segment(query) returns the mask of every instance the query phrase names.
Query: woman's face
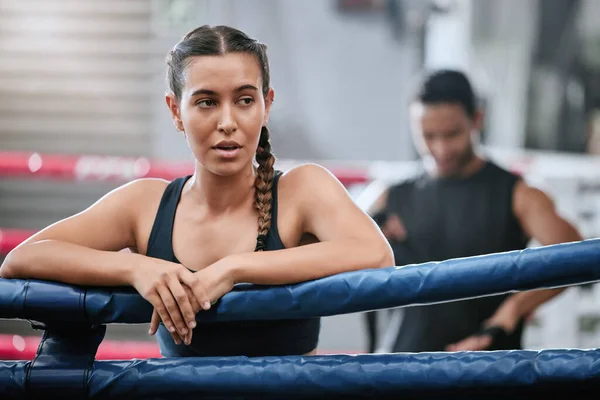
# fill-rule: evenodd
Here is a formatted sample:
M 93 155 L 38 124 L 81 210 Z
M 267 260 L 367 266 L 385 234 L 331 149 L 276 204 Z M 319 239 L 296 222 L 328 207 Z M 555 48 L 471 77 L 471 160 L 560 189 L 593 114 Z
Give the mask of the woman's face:
M 266 125 L 274 94 L 271 88 L 266 97 L 262 94 L 262 74 L 258 63 L 254 55 L 243 53 L 229 53 L 218 56 L 198 56 L 188 59 L 189 63 L 184 71 L 184 84 L 180 101 L 176 100 L 172 94 L 167 94 L 167 102 L 177 129 L 184 131 L 189 146 L 200 165 L 215 174 L 225 176 L 234 175 L 251 164 L 257 148 L 262 127 Z

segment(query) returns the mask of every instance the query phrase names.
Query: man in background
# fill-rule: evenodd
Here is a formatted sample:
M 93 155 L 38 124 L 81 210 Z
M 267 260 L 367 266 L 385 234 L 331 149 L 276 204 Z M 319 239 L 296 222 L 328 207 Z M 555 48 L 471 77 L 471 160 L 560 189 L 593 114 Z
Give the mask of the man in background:
M 551 199 L 543 192 L 529 186 L 521 179 L 476 152 L 475 144 L 483 122 L 472 87 L 467 77 L 459 71 L 440 70 L 427 77 L 410 107 L 411 129 L 415 145 L 422 157 L 422 170 L 414 177 L 386 189 L 368 211 L 379 224 L 394 250 L 397 265 L 437 261 L 524 249 L 532 238 L 545 245 L 582 240 L 581 236 L 571 224 L 558 215 Z M 563 289 L 531 291 L 423 306 L 406 307 L 393 348 L 393 352 L 407 352 L 520 349 L 524 319 L 542 304 L 559 294 Z M 373 313 L 368 313 L 371 335 L 375 335 Z M 374 336 L 371 336 L 371 351 L 374 347 Z

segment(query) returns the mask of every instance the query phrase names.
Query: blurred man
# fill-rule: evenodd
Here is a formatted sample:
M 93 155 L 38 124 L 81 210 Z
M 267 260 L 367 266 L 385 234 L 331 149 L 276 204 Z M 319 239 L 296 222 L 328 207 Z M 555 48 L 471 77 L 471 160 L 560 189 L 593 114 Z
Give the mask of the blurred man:
M 425 80 L 411 106 L 411 128 L 415 144 L 423 159 L 423 170 L 416 177 L 386 189 L 369 211 L 380 226 L 394 249 L 397 265 L 443 260 L 524 249 L 532 238 L 543 245 L 582 240 L 581 236 L 572 225 L 558 215 L 550 198 L 544 193 L 527 185 L 517 176 L 503 169 L 476 152 L 475 145 L 482 123 L 482 115 L 476 105 L 476 99 L 469 81 L 465 75 L 457 71 L 444 70 L 433 73 Z M 393 348 L 393 352 L 450 351 L 496 349 L 520 349 L 524 319 L 539 306 L 560 293 L 563 289 L 533 291 L 425 306 L 407 307 Z

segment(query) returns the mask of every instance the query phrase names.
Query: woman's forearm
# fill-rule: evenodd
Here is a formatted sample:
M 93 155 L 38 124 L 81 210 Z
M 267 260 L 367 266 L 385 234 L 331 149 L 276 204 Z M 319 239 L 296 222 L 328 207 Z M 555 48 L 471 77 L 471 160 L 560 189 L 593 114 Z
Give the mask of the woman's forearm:
M 13 250 L 5 259 L 0 270 L 0 274 L 3 278 L 24 279 L 34 279 L 56 281 L 72 284 L 81 285 L 114 286 L 129 286 L 132 282 L 132 272 L 136 265 L 140 264 L 144 256 L 135 253 L 104 251 L 92 249 L 65 242 L 50 240 L 45 240 L 24 245 Z
M 231 267 L 234 282 L 243 282 L 256 284 L 269 285 L 291 284 L 320 278 L 344 272 L 362 269 L 378 268 L 393 266 L 394 262 L 392 251 L 385 242 L 374 244 L 370 246 L 357 239 L 346 239 L 312 244 L 283 250 L 248 253 L 233 256 L 227 262 Z

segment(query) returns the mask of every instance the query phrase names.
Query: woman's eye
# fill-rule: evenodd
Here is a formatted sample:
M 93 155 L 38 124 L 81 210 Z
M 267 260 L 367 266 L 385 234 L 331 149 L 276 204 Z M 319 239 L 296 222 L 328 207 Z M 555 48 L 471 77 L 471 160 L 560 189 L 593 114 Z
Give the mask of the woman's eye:
M 216 105 L 216 103 L 214 100 L 210 99 L 204 99 L 199 101 L 195 104 L 203 108 L 211 107 Z

